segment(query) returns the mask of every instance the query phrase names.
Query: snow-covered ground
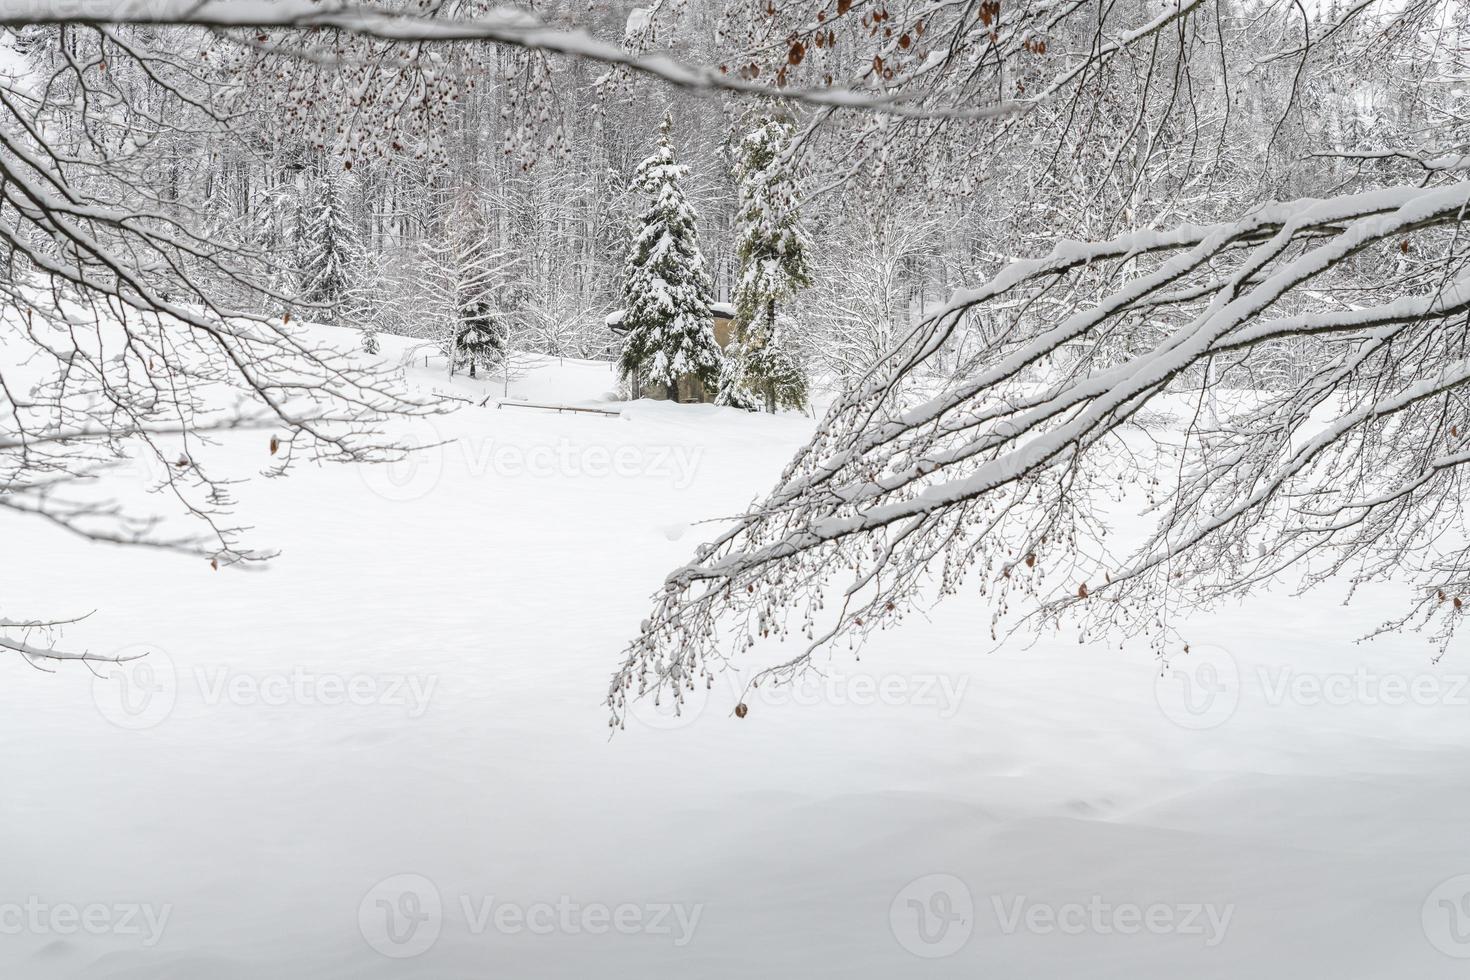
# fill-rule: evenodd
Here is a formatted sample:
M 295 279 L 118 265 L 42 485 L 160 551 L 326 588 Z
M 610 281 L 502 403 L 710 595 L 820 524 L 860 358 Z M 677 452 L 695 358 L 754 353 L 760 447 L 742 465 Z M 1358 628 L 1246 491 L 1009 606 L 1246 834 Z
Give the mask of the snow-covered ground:
M 1271 594 L 1190 622 L 1194 653 L 1162 679 L 1148 650 L 1057 638 L 992 654 L 986 607 L 956 599 L 870 644 L 860 660 L 834 656 L 825 680 L 756 695 L 744 720 L 731 715 L 735 691 L 717 686 L 699 710 L 675 719 L 648 705 L 610 740 L 603 701 L 610 672 L 663 574 L 708 533 L 695 522 L 733 512 L 769 485 L 812 421 L 647 402 L 612 406 L 618 417 L 497 407 L 490 403 L 403 427 L 409 438 L 447 445 L 394 468 L 311 467 L 239 488 L 251 545 L 282 549 L 266 572 L 211 571 L 205 562 L 86 544 L 29 521 L 0 520 L 0 591 L 7 613 L 97 615 L 67 631 L 68 645 L 152 654 L 122 671 L 42 673 L 15 658 L 0 659 L 0 813 L 10 838 L 0 857 L 0 976 L 173 978 L 875 977 L 1462 977 L 1470 963 L 1470 659 L 1453 651 L 1437 667 L 1415 637 L 1353 644 L 1404 598 L 1389 584 L 1342 608 L 1339 593 Z M 539 361 L 510 385 L 512 397 L 607 407 L 612 379 L 605 364 Z M 232 433 L 223 444 L 244 471 L 264 463 L 264 434 Z M 418 369 L 416 382 L 484 397 L 501 389 Z

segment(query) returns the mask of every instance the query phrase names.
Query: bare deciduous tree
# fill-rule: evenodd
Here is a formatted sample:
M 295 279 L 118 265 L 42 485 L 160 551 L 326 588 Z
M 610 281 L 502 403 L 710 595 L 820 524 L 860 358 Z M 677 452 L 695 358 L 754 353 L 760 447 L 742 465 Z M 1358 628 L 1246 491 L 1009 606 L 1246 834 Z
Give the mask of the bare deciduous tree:
M 734 5 L 725 7 L 711 65 L 687 65 L 659 45 L 660 10 L 609 43 L 569 28 L 566 11 L 528 12 L 474 5 L 159 2 L 144 9 L 106 1 L 68 7 L 0 2 L 0 25 L 65 25 L 52 84 L 87 94 L 83 106 L 18 83 L 3 89 L 4 241 L 51 289 L 46 309 L 17 286 L 13 306 L 65 333 L 68 299 L 93 308 L 83 321 L 158 315 L 178 321 L 220 368 L 203 379 L 241 381 L 274 424 L 328 453 L 363 451 L 335 429 L 400 405 L 260 313 L 243 316 L 219 306 L 220 290 L 285 302 L 259 286 L 271 257 L 213 245 L 179 225 L 174 209 L 139 207 L 158 191 L 142 174 L 149 153 L 118 128 L 116 106 L 162 131 L 227 125 L 240 93 L 212 94 L 276 59 L 328 66 L 348 52 L 357 79 L 388 73 L 387 92 L 423 91 L 432 135 L 444 52 L 487 42 L 528 54 L 515 70 L 538 100 L 553 100 L 555 59 L 583 60 L 697 93 L 781 100 L 802 119 L 790 152 L 820 161 L 817 196 L 869 182 L 962 212 L 1015 257 L 922 322 L 841 397 L 771 493 L 669 578 L 609 690 L 615 721 L 631 696 L 662 686 L 679 694 L 719 667 L 728 627 L 739 647 L 788 630 L 803 637 L 802 650 L 765 675 L 789 678 L 821 644 L 900 618 L 929 588 L 946 595 L 977 578 L 1000 616 L 1024 595 L 1031 623 L 1075 615 L 1083 628 L 1167 636 L 1152 612 L 1160 600 L 1206 602 L 1303 569 L 1307 583 L 1349 569 L 1355 581 L 1405 569 L 1418 575 L 1419 603 L 1396 627 L 1433 621 L 1442 641 L 1454 627 L 1468 559 L 1456 532 L 1465 432 L 1467 283 L 1461 222 L 1470 197 L 1465 14 L 1448 0 L 1362 0 L 1330 14 L 1275 0 L 1239 8 L 1214 0 L 1089 5 L 1073 0 L 951 5 L 940 0 Z M 959 377 L 916 404 L 894 394 L 979 321 L 990 336 Z M 1124 550 L 1105 536 L 1106 497 L 1133 483 L 1145 488 L 1153 530 Z M 155 57 L 139 41 L 173 31 L 235 48 L 234 73 L 206 74 L 178 40 Z M 1158 411 L 1183 412 L 1183 437 L 1145 455 L 1127 437 L 1129 426 Z M 139 84 L 185 110 L 163 126 L 158 104 L 139 105 L 113 68 L 133 62 Z M 163 424 L 135 379 L 124 434 Z M 27 449 L 2 497 L 24 502 L 40 458 Z M 166 351 L 139 329 L 132 371 Z M 334 393 L 304 415 L 290 397 L 304 390 Z M 370 101 L 355 119 L 400 121 L 390 106 Z M 317 93 L 333 73 L 302 67 L 302 91 Z M 1346 92 L 1338 79 L 1347 64 L 1372 86 Z M 75 466 L 70 448 L 43 465 Z M 71 115 L 57 131 L 44 113 Z M 111 363 L 97 351 L 94 379 Z
M 5 363 L 0 372 L 0 508 L 53 523 L 92 540 L 184 551 L 219 565 L 264 557 L 241 546 L 231 525 L 228 481 L 211 472 L 200 450 L 214 432 L 245 427 L 261 429 L 261 457 L 271 475 L 281 474 L 300 456 L 366 461 L 397 451 L 378 432 L 383 417 L 429 409 L 401 393 L 393 378 L 363 369 L 290 325 L 292 299 L 267 287 L 270 256 L 206 238 L 166 176 L 168 142 L 179 133 L 227 133 L 232 119 L 218 107 L 219 86 L 197 70 L 188 41 L 169 29 L 125 35 L 102 26 L 48 28 L 28 38 L 33 69 L 0 82 L 0 244 L 9 272 L 0 288 Z M 199 532 L 170 531 L 154 515 L 130 511 L 96 486 L 120 460 L 142 456 L 156 461 L 157 487 L 202 524 Z M 34 657 L 93 659 L 95 654 L 56 648 L 44 631 L 55 621 L 0 622 L 0 646 Z

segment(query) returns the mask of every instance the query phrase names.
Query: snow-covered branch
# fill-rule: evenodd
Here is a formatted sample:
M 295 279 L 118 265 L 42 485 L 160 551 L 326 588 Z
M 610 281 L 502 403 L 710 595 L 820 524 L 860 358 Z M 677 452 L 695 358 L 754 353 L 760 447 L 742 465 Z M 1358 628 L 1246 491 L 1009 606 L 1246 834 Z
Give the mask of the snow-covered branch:
M 1470 181 L 1430 187 L 1396 187 L 1263 207 L 1233 222 L 1133 232 L 1102 243 L 1061 243 L 1043 258 L 1012 263 L 983 286 L 962 291 L 832 410 L 769 496 L 669 578 L 611 687 L 614 714 L 647 688 L 703 683 L 730 642 L 740 651 L 768 634 L 798 640 L 800 652 L 764 675 L 787 678 L 827 642 L 899 619 L 924 595 L 953 593 L 971 576 L 996 607 L 996 628 L 1017 589 L 1039 601 L 1029 618 L 1053 622 L 1070 610 L 1087 625 L 1150 635 L 1163 650 L 1163 630 L 1149 610 L 1168 597 L 1203 603 L 1319 559 L 1319 578 L 1359 561 L 1364 577 L 1445 528 L 1441 497 L 1459 485 L 1470 437 L 1462 412 L 1470 379 L 1462 331 L 1448 328 L 1470 312 L 1470 250 L 1459 229 L 1470 204 Z M 894 408 L 891 396 L 973 311 L 1007 301 L 1010 322 L 1003 347 L 985 368 L 911 408 Z M 1258 389 L 1245 380 L 1273 343 L 1309 339 L 1316 344 L 1306 380 L 1284 391 Z M 1121 553 L 1107 540 L 1107 510 L 1131 484 L 1144 487 L 1154 532 Z M 1372 304 L 1324 302 L 1368 268 L 1413 253 L 1423 265 Z M 1186 405 L 1196 417 L 1177 446 L 1145 448 L 1127 435 L 1147 411 L 1181 412 Z M 1027 315 L 1030 303 L 1090 275 L 1113 285 L 1063 318 Z M 1109 335 L 1146 324 L 1163 328 L 1114 361 L 1098 357 Z M 1441 569 L 1421 587 L 1438 595 L 1452 585 Z M 1412 432 L 1425 451 L 1401 451 Z
M 788 87 L 763 84 L 708 66 L 687 65 L 666 54 L 634 54 L 622 45 L 594 38 L 584 31 L 553 28 L 523 8 L 497 7 L 471 18 L 431 16 L 360 3 L 318 3 L 307 0 L 164 0 L 142 5 L 126 0 L 84 0 L 49 4 L 35 0 L 0 0 L 0 26 L 16 27 L 39 24 L 189 26 L 216 30 L 247 29 L 337 30 L 357 36 L 395 43 L 489 42 L 579 58 L 631 71 L 682 88 L 784 100 L 816 107 L 877 110 L 893 115 L 932 118 L 989 119 L 1021 112 L 1025 101 L 1002 99 L 982 106 L 923 106 L 904 93 L 875 92 L 843 87 Z M 1138 39 L 1130 36 L 1109 47 L 1108 52 Z M 257 40 L 267 48 L 272 42 L 268 35 Z

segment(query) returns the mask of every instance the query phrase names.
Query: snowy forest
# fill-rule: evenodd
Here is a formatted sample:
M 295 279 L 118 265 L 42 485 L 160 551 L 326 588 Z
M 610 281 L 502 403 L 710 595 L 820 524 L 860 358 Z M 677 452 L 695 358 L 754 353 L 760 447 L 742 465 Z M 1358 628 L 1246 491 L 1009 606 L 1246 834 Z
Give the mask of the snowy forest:
M 784 728 L 772 707 L 842 665 L 912 682 L 917 663 L 949 683 L 1034 648 L 1066 665 L 1046 676 L 1135 690 L 1103 670 L 1140 668 L 1150 700 L 1182 679 L 1185 707 L 1157 706 L 1178 729 L 1202 728 L 1196 704 L 1242 704 L 1282 662 L 1252 659 L 1279 640 L 1328 672 L 1328 651 L 1373 649 L 1420 673 L 1464 669 L 1457 631 L 1470 589 L 1465 483 L 1470 447 L 1470 4 L 1460 0 L 649 0 L 503 4 L 479 0 L 0 0 L 0 556 L 0 647 L 29 691 L 40 675 L 182 684 L 190 664 L 314 663 L 336 681 L 374 664 L 447 686 L 439 739 L 408 747 L 369 721 L 319 749 L 350 773 L 352 747 L 383 744 L 394 773 L 420 770 L 463 731 L 530 758 L 613 801 L 598 847 L 636 837 L 642 794 L 665 800 L 643 768 L 743 758 L 778 771 L 789 744 L 830 760 L 861 744 L 872 758 L 786 790 L 817 805 L 903 786 L 947 814 L 939 782 L 907 783 L 923 738 L 899 724 L 893 746 L 844 718 L 826 735 Z M 999 793 L 1007 833 L 1046 817 L 1102 823 L 1117 799 L 1159 808 L 1223 757 L 1244 788 L 1203 808 L 1240 813 L 1259 846 L 1295 821 L 1250 810 L 1276 765 L 1264 747 L 1292 742 L 1281 771 L 1332 772 L 1320 799 L 1350 811 L 1380 797 L 1310 753 L 1333 739 L 1272 714 L 1240 742 L 1190 755 L 1121 708 L 1099 727 L 1150 774 L 1111 788 L 1054 740 L 1094 709 L 1059 708 L 994 674 L 940 763 L 968 807 Z M 886 976 L 959 951 L 931 938 L 991 907 L 952 885 L 894 888 L 938 868 L 988 875 L 959 854 L 968 813 L 867 865 L 824 893 L 823 940 L 853 935 L 873 893 L 905 960 L 857 959 Z M 1470 877 L 1447 893 L 1368 868 L 1385 922 L 1407 907 L 1415 953 L 1396 935 L 1365 952 L 1322 931 L 1292 970 L 1375 976 L 1433 952 L 1438 969 L 1470 955 Z M 1215 878 L 1113 870 L 1122 889 L 1223 893 L 1245 938 L 1199 975 L 1234 975 L 1285 948 L 1269 911 Z M 600 807 L 526 768 L 498 774 L 550 809 L 514 808 L 517 832 Z M 323 730 L 301 726 L 204 729 L 207 744 L 303 744 Z M 1198 964 L 1172 947 L 1111 962 L 1128 975 L 1177 975 Z M 727 790 L 694 779 L 713 810 L 753 806 L 765 788 L 742 768 Z M 419 921 L 425 890 L 364 897 L 361 916 Z M 1386 786 L 1418 765 L 1343 723 Z M 473 964 L 474 927 L 418 961 L 431 977 Z M 976 962 L 955 969 L 1077 967 L 1037 947 Z M 569 740 L 588 732 L 637 760 L 584 769 Z M 1456 813 L 1466 803 L 1433 779 L 1405 788 L 1421 812 Z M 427 951 L 361 926 L 376 970 Z M 313 873 L 358 894 L 397 867 L 358 880 L 344 849 Z M 764 884 L 710 867 L 698 886 L 741 903 Z M 268 975 L 367 976 L 352 960 L 312 946 L 315 966 Z M 704 727 L 717 714 L 771 729 L 746 748 Z M 1044 780 L 1005 739 L 1018 731 L 1056 750 Z M 690 735 L 689 745 L 641 757 L 639 725 Z M 853 820 L 874 848 L 896 813 L 877 800 Z M 345 815 L 294 788 L 268 798 L 332 821 Z M 479 798 L 453 781 L 419 787 L 447 809 Z M 750 964 L 718 943 L 707 976 L 735 975 Z M 586 975 L 601 954 L 568 943 L 565 975 Z M 345 778 L 338 802 L 395 807 Z M 1323 847 L 1388 833 L 1365 817 Z M 654 863 L 650 882 L 683 886 L 677 862 Z M 1067 837 L 1038 829 L 1026 845 L 1054 855 Z M 1301 885 L 1293 908 L 1322 907 L 1321 882 Z M 78 761 L 76 794 L 111 779 Z M 640 951 L 612 975 L 656 975 Z M 1287 890 L 1314 873 L 1285 856 Z M 177 963 L 214 947 L 190 933 Z M 1039 781 L 1006 798 L 1005 773 Z M 432 843 L 412 860 L 453 864 Z M 40 799 L 45 779 L 10 773 Z
M 627 395 L 693 371 L 721 405 L 806 408 L 808 384 L 839 396 L 825 424 L 761 515 L 677 579 L 771 583 L 794 558 L 861 551 L 902 519 L 915 522 L 877 563 L 900 570 L 864 608 L 870 621 L 908 596 L 907 575 L 943 556 L 960 571 L 989 546 L 951 533 L 1045 473 L 1052 544 L 1074 538 L 1081 493 L 1114 432 L 1166 391 L 1252 391 L 1185 445 L 1181 484 L 1151 546 L 1117 578 L 1116 593 L 1156 573 L 1161 555 L 1198 555 L 1204 593 L 1245 585 L 1308 552 L 1398 564 L 1428 541 L 1422 506 L 1458 484 L 1459 233 L 1468 12 L 1458 3 L 1050 4 L 694 4 L 530 10 L 426 1 L 375 7 L 321 3 L 7 4 L 5 247 L 14 285 L 6 296 L 39 350 L 89 378 L 108 407 L 144 430 L 191 399 L 132 377 L 114 381 L 98 350 L 54 346 L 43 331 L 67 323 L 66 301 L 128 317 L 179 319 L 220 347 L 205 371 L 244 386 L 312 450 L 351 457 L 383 449 L 284 404 L 305 373 L 332 423 L 369 428 L 376 416 L 425 409 L 285 338 L 291 317 L 352 326 L 370 353 L 383 333 L 424 339 L 470 374 L 515 352 L 617 361 Z M 71 521 L 61 503 L 44 442 L 12 459 L 4 504 Z M 1353 405 L 1316 453 L 1289 451 L 1305 415 L 1332 395 Z M 63 385 L 25 406 L 84 430 L 107 427 Z M 741 343 L 722 350 L 701 322 L 715 300 L 737 305 Z M 1308 469 L 1341 493 L 1304 511 L 1287 502 Z M 1429 596 L 1459 590 L 1458 555 L 1424 571 Z M 1389 449 L 1402 426 L 1444 442 L 1411 458 Z M 710 596 L 657 622 L 701 631 Z M 1257 568 L 1232 558 L 1250 538 L 1273 556 Z M 1005 545 L 1029 554 L 1045 532 L 1039 523 Z M 37 435 L 34 419 L 15 411 L 12 433 Z M 879 566 L 858 557 L 855 584 L 873 580 Z M 788 547 L 790 528 L 833 526 Z M 228 535 L 216 534 L 215 557 L 238 558 Z M 626 307 L 625 336 L 606 327 Z

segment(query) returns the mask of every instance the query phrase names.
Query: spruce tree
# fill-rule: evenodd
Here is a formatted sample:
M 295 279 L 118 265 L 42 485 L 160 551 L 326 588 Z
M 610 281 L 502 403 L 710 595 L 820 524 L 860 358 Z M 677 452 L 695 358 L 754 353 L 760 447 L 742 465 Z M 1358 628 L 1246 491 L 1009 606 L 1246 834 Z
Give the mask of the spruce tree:
M 455 341 L 456 357 L 460 366 L 467 366 L 470 378 L 476 377 L 476 366 L 494 367 L 504 361 L 507 351 L 507 331 L 497 312 L 496 293 L 499 287 L 499 272 L 490 241 L 490 233 L 473 193 L 465 193 L 448 217 L 448 228 L 454 266 L 454 299 L 458 326 Z
M 760 410 L 761 404 L 750 391 L 746 383 L 747 357 L 742 350 L 740 342 L 738 338 L 731 341 L 725 351 L 725 362 L 719 377 L 715 405 L 738 408 L 754 412 Z
M 394 296 L 384 258 L 380 255 L 364 254 L 355 267 L 355 283 L 342 301 L 341 308 L 346 317 L 358 325 L 362 349 L 369 354 L 377 354 L 381 352 L 380 332 L 392 332 Z
M 302 296 L 308 302 L 326 307 L 331 314 L 338 315 L 356 280 L 356 270 L 362 251 L 350 211 L 350 192 L 345 175 L 328 173 L 309 184 L 300 227 L 299 255 Z
M 740 366 L 725 374 L 730 387 L 721 391 L 719 400 L 729 405 L 743 403 L 734 386 L 758 397 L 770 412 L 779 407 L 801 408 L 807 401 L 807 380 L 800 362 L 783 342 L 791 324 L 781 308 L 789 304 L 800 290 L 810 284 L 810 241 L 800 221 L 798 183 L 784 154 L 794 128 L 785 119 L 765 118 L 741 141 L 734 172 L 738 188 L 738 234 L 737 253 L 740 269 L 735 290 L 736 338 L 730 355 Z
M 503 363 L 508 353 L 508 330 L 500 312 L 499 296 L 504 291 L 502 257 L 493 247 L 492 236 L 473 188 L 446 197 L 437 208 L 433 219 L 439 233 L 420 247 L 425 303 L 420 314 L 439 324 L 439 345 L 447 357 L 450 376 L 464 368 L 472 378 L 477 376 L 479 367 L 493 368 Z
M 666 113 L 655 153 L 639 165 L 632 186 L 651 201 L 637 221 L 624 276 L 625 338 L 617 369 L 635 395 L 643 384 L 662 384 L 676 398 L 681 377 L 691 373 L 709 390 L 716 389 L 725 359 L 714 337 L 710 306 L 713 288 L 697 239 L 697 215 L 679 186 L 688 169 L 676 162 L 671 138 L 672 118 Z
M 505 331 L 487 301 L 482 298 L 466 298 L 459 309 L 458 326 L 454 342 L 454 364 L 459 367 L 467 366 L 469 377 L 476 378 L 476 364 L 491 367 L 500 364 L 506 357 L 506 340 Z
M 757 394 L 764 401 L 767 411 L 774 412 L 779 408 L 802 409 L 806 406 L 809 395 L 805 369 L 793 352 L 784 342 L 786 332 L 790 325 L 789 319 L 779 315 L 774 322 L 762 328 L 757 340 L 745 352 L 745 388 Z

